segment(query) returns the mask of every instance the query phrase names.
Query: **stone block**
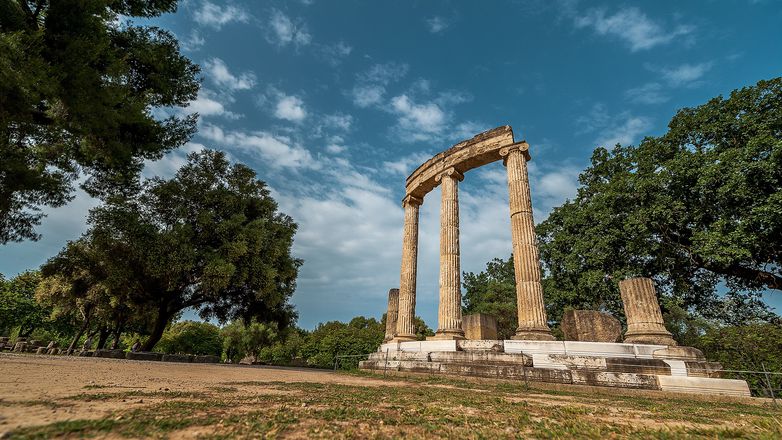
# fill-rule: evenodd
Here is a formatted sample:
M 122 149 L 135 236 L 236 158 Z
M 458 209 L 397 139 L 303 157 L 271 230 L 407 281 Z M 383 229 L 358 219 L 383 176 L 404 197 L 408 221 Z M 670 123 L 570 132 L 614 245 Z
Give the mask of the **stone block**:
M 36 354 L 46 354 L 47 348 L 45 347 L 38 347 L 36 350 Z
M 13 351 L 16 352 L 25 352 L 27 349 L 27 343 L 24 341 L 20 342 L 16 342 L 16 343 L 13 348 Z
M 119 359 L 125 359 L 126 357 L 125 351 L 120 349 L 113 350 L 107 349 L 99 349 L 95 350 L 94 357 L 108 358 Z
M 132 360 L 155 361 L 160 361 L 162 358 L 162 354 L 158 353 L 148 352 L 126 352 L 126 359 Z
M 503 340 L 505 353 L 520 353 L 531 354 L 535 353 L 552 354 L 564 354 L 565 350 L 564 341 L 546 341 L 524 340 Z
M 461 340 L 457 341 L 457 350 L 470 351 L 485 351 L 504 352 L 504 344 L 502 340 L 498 340 Z
M 197 363 L 219 363 L 220 361 L 220 357 L 212 355 L 197 355 L 193 357 L 192 362 Z
M 482 313 L 475 313 L 477 314 L 466 315 L 462 317 L 462 328 L 464 331 L 466 339 L 471 340 L 497 340 L 497 320 L 494 316 Z
M 83 350 L 78 353 L 79 358 L 80 357 L 92 357 L 94 356 L 94 352 L 90 350 Z
M 596 356 L 611 357 L 628 357 L 633 358 L 638 356 L 632 344 L 597 342 L 564 341 L 563 343 L 566 353 L 570 355 Z
M 561 323 L 561 329 L 564 334 L 565 340 L 570 341 L 603 342 L 615 343 L 621 341 L 621 324 L 617 319 L 606 313 L 590 310 L 569 310 L 564 313 Z
M 59 348 L 50 348 L 49 350 L 48 348 L 47 354 L 52 355 L 59 355 L 61 351 Z
M 192 355 L 182 354 L 162 354 L 162 362 L 174 362 L 187 363 L 192 362 Z
M 662 360 L 656 359 L 606 358 L 606 370 L 610 372 L 623 373 L 628 373 L 654 375 L 672 375 L 672 366 Z
M 723 375 L 723 368 L 721 364 L 717 362 L 697 361 L 684 361 L 687 371 L 687 376 L 696 377 L 700 377 L 721 378 Z
M 707 378 L 703 377 L 675 376 L 658 376 L 658 380 L 660 385 L 660 389 L 664 391 L 705 394 L 724 395 L 750 397 L 750 391 L 747 382 L 743 380 Z
M 659 389 L 658 376 L 647 374 L 613 372 L 582 370 L 573 370 L 571 373 L 572 383 L 577 384 L 597 386 L 606 386 L 623 388 L 646 389 Z
M 705 360 L 705 357 L 701 351 L 693 347 L 675 346 L 671 346 L 656 350 L 652 354 L 654 358 L 689 360 Z

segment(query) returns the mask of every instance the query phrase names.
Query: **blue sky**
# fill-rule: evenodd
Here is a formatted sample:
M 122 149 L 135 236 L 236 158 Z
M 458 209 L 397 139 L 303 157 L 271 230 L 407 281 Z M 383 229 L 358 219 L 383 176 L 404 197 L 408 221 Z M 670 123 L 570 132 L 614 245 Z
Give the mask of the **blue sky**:
M 483 130 L 509 123 L 518 140 L 525 139 L 531 144 L 530 174 L 536 221 L 542 221 L 554 207 L 575 194 L 578 173 L 586 166 L 595 146 L 637 142 L 646 135 L 661 135 L 677 109 L 702 103 L 715 96 L 782 73 L 782 9 L 777 1 L 558 2 L 554 1 L 473 2 L 439 1 L 385 2 L 374 1 L 226 2 L 189 0 L 180 4 L 179 12 L 153 20 L 179 37 L 185 54 L 202 66 L 203 87 L 197 100 L 181 112 L 200 112 L 199 132 L 187 146 L 146 167 L 144 174 L 170 176 L 185 160 L 185 153 L 207 147 L 225 150 L 233 160 L 248 164 L 269 184 L 282 209 L 300 224 L 293 253 L 304 260 L 293 301 L 300 314 L 299 324 L 308 329 L 325 320 L 346 320 L 356 315 L 380 316 L 385 310 L 387 290 L 399 283 L 404 179 L 416 166 L 436 153 Z M 469 172 L 460 187 L 462 270 L 479 272 L 492 257 L 507 257 L 511 250 L 505 172 L 500 162 Z M 80 192 L 70 205 L 51 211 L 41 227 L 42 241 L 4 245 L 0 259 L 0 272 L 10 275 L 38 265 L 84 231 L 86 211 L 97 203 Z M 432 328 L 437 326 L 439 190 L 426 196 L 421 212 L 417 311 Z M 768 302 L 782 309 L 782 293 L 771 294 Z

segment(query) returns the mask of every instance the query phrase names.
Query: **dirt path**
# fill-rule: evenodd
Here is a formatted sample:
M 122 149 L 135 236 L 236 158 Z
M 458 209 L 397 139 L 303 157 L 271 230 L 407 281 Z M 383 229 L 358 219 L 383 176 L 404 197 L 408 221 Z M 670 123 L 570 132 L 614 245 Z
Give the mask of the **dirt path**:
M 0 434 L 20 427 L 45 424 L 66 420 L 100 418 L 113 411 L 128 406 L 154 403 L 147 399 L 127 399 L 123 402 L 108 402 L 85 399 L 63 405 L 56 404 L 62 399 L 81 394 L 116 393 L 135 390 L 149 392 L 163 391 L 180 392 L 208 392 L 213 388 L 225 387 L 229 382 L 309 382 L 367 386 L 373 386 L 391 383 L 375 379 L 342 375 L 325 370 L 254 366 L 133 361 L 99 358 L 5 354 L 0 354 Z

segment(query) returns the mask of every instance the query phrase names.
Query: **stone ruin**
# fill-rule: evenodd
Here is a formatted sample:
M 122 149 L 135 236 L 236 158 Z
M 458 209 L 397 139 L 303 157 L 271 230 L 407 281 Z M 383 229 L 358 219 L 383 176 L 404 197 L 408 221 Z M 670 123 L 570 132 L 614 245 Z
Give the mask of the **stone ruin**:
M 566 313 L 561 324 L 566 341 L 556 341 L 547 323 L 532 208 L 527 165 L 531 158 L 527 141 L 515 142 L 511 126 L 502 126 L 477 135 L 437 154 L 417 168 L 406 180 L 406 194 L 402 201 L 404 221 L 399 289 L 389 290 L 385 339 L 378 351 L 359 364 L 361 369 L 436 374 L 446 374 L 697 393 L 750 396 L 746 381 L 720 378 L 721 364 L 706 361 L 699 349 L 679 347 L 665 328 L 653 281 L 648 278 L 631 278 L 618 282 L 628 326 L 621 344 L 621 326 L 615 318 L 601 312 L 576 310 Z M 497 340 L 496 321 L 485 315 L 462 316 L 461 302 L 458 186 L 467 171 L 501 159 L 507 170 L 512 243 L 519 326 L 510 340 Z M 439 306 L 437 332 L 425 341 L 417 341 L 414 324 L 416 297 L 419 210 L 426 194 L 441 185 Z

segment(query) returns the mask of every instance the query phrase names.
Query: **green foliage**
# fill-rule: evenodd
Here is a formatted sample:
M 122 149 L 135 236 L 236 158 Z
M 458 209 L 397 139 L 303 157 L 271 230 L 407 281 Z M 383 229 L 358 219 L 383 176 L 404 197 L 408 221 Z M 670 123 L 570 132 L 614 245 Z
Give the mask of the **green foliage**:
M 144 316 L 150 319 L 146 331 L 150 336 L 144 343 L 143 350 L 151 350 L 174 317 L 187 307 L 197 309 L 203 319 L 214 318 L 221 322 L 242 318 L 248 321 L 255 317 L 264 322 L 275 322 L 282 330 L 296 319 L 296 314 L 288 300 L 295 289 L 296 278 L 301 261 L 291 257 L 290 252 L 296 226 L 290 217 L 279 212 L 264 182 L 257 180 L 254 171 L 242 164 L 230 165 L 224 153 L 207 150 L 189 155 L 188 161 L 170 181 L 157 178 L 146 181 L 138 193 L 113 198 L 90 213 L 91 229 L 77 242 L 69 244 L 60 254 L 47 263 L 47 274 L 60 277 L 73 297 L 79 290 L 103 292 L 103 299 L 98 301 L 110 314 L 119 313 L 123 316 Z M 119 306 L 131 307 L 129 311 L 119 310 Z M 73 266 L 80 271 L 67 270 Z
M 557 320 L 564 304 L 579 308 L 602 309 L 623 316 L 617 281 L 629 276 L 650 276 L 657 281 L 661 293 L 686 310 L 692 310 L 705 317 L 736 324 L 750 318 L 769 319 L 773 317 L 759 298 L 763 289 L 782 289 L 782 140 L 782 77 L 731 92 L 728 98 L 717 97 L 698 107 L 681 109 L 672 119 L 667 133 L 659 137 L 647 137 L 637 147 L 616 145 L 611 151 L 601 147 L 594 151 L 591 166 L 580 175 L 581 186 L 575 199 L 556 209 L 537 229 L 542 260 L 548 276 L 544 287 L 548 301 L 555 305 L 551 319 Z M 728 292 L 724 298 L 717 293 L 717 285 L 725 282 Z
M 35 290 L 40 282 L 41 277 L 38 271 L 26 271 L 9 280 L 0 277 L 0 334 L 8 334 L 17 327 L 19 336 L 28 336 L 37 328 L 43 325 L 50 312 L 35 301 Z
M 82 186 L 92 195 L 107 195 L 134 184 L 145 160 L 159 158 L 165 153 L 184 144 L 195 131 L 196 115 L 185 117 L 171 116 L 161 120 L 152 115 L 159 109 L 185 105 L 197 96 L 199 67 L 180 54 L 177 40 L 170 32 L 151 26 L 139 26 L 120 18 L 151 17 L 176 10 L 176 1 L 59 0 L 55 1 L 0 0 L 0 163 L 0 243 L 39 238 L 34 227 L 41 223 L 41 206 L 61 206 L 72 198 L 73 184 L 81 172 L 89 177 Z
M 498 339 L 508 339 L 515 334 L 518 322 L 514 269 L 512 256 L 506 260 L 497 258 L 487 263 L 486 270 L 479 273 L 463 273 L 463 285 L 465 292 L 463 299 L 463 314 L 482 313 L 491 315 L 497 318 Z
M 333 321 L 321 324 L 308 336 L 307 341 L 303 346 L 301 352 L 308 365 L 323 368 L 330 368 L 334 366 L 336 356 L 357 355 L 364 355 L 375 351 L 382 342 L 385 332 L 385 327 L 375 319 L 359 316 L 354 318 L 348 324 L 337 321 Z M 357 367 L 359 358 L 346 358 L 339 363 L 344 367 Z
M 709 329 L 696 346 L 704 352 L 708 359 L 722 363 L 723 369 L 732 370 L 759 371 L 782 372 L 782 326 L 768 323 L 749 324 L 751 325 L 716 327 Z M 759 374 L 742 374 L 738 373 L 735 377 L 747 380 L 754 395 L 770 396 L 764 376 Z M 782 387 L 782 376 L 770 374 L 769 379 L 778 396 Z
M 184 321 L 173 324 L 165 331 L 160 341 L 155 348 L 155 351 L 170 354 L 180 354 L 209 355 L 220 356 L 223 349 L 223 344 L 220 328 L 210 323 L 205 322 Z
M 414 326 L 414 334 L 416 335 L 416 339 L 420 341 L 425 340 L 426 338 L 435 334 L 433 330 L 429 327 L 427 325 L 423 319 L 416 315 L 413 322 Z M 385 330 L 386 323 L 387 315 L 388 314 L 384 313 L 381 318 L 381 325 Z

